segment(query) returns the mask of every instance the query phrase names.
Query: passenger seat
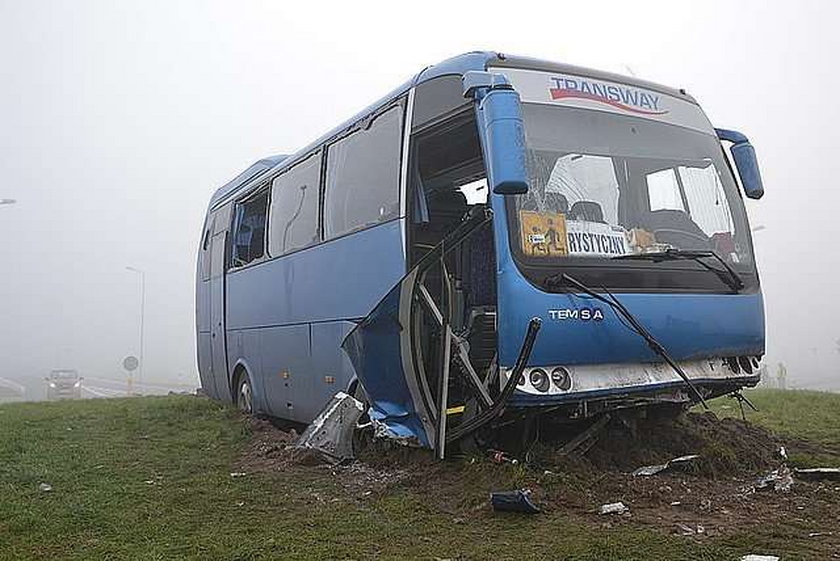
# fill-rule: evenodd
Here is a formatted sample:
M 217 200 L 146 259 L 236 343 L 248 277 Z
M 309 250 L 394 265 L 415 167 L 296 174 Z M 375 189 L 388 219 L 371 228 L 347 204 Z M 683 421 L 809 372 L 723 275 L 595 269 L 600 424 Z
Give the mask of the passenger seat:
M 569 212 L 569 220 L 603 223 L 606 223 L 604 219 L 602 207 L 599 203 L 592 201 L 577 201 L 572 206 Z

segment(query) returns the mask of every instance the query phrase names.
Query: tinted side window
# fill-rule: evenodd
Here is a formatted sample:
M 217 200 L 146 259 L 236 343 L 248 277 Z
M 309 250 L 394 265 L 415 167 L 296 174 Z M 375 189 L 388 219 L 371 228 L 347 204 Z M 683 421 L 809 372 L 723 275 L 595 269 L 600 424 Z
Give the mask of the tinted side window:
M 309 246 L 318 241 L 318 221 L 319 187 L 321 156 L 317 153 L 273 180 L 272 188 L 269 227 L 269 253 L 273 256 L 278 256 L 291 251 Z
M 399 215 L 399 189 L 402 119 L 402 106 L 396 106 L 376 117 L 368 128 L 358 130 L 330 146 L 328 150 L 324 216 L 326 238 L 333 238 L 352 231 L 377 224 Z
M 446 115 L 450 115 L 471 102 L 463 96 L 461 76 L 443 76 L 432 80 L 424 82 L 416 87 L 413 117 L 413 127 L 416 128 L 437 120 Z
M 237 206 L 237 212 L 236 229 L 233 242 L 232 263 L 234 267 L 241 266 L 262 258 L 265 254 L 265 238 L 268 198 L 268 191 L 267 189 Z

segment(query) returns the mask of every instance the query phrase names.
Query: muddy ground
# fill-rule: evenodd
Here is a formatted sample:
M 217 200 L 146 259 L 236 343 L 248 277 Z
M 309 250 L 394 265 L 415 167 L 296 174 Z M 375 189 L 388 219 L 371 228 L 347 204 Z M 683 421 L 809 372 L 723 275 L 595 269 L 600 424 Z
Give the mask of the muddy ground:
M 451 515 L 455 523 L 467 522 L 474 517 L 496 516 L 488 503 L 489 492 L 523 488 L 530 489 L 533 500 L 544 512 L 560 511 L 599 528 L 631 523 L 700 541 L 739 532 L 756 525 L 771 523 L 794 527 L 812 540 L 815 550 L 825 554 L 824 559 L 840 558 L 840 481 L 794 481 L 789 491 L 754 488 L 758 478 L 787 464 L 779 451 L 783 446 L 788 454 L 838 454 L 811 442 L 781 438 L 760 427 L 738 419 L 717 417 L 712 413 L 686 413 L 675 419 L 636 419 L 628 423 L 615 418 L 609 422 L 589 449 L 562 456 L 558 451 L 582 427 L 559 433 L 546 431 L 520 455 L 518 463 L 493 461 L 489 453 L 479 451 L 437 463 L 428 451 L 373 443 L 358 452 L 359 459 L 346 465 L 330 465 L 312 452 L 295 450 L 296 431 L 279 428 L 264 420 L 250 420 L 252 440 L 234 469 L 246 472 L 290 472 L 312 470 L 333 475 L 350 500 L 367 501 L 387 493 L 407 490 L 423 495 L 432 507 Z M 660 464 L 687 454 L 698 454 L 698 459 L 652 476 L 634 476 L 631 472 L 643 465 Z M 598 506 L 621 501 L 630 509 L 622 515 L 599 515 Z

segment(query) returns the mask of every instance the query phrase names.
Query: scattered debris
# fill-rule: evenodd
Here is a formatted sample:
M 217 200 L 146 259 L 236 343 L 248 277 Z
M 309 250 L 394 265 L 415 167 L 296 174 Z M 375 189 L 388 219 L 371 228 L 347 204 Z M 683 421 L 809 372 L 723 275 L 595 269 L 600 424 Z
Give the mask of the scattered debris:
M 702 524 L 698 524 L 695 528 L 686 524 L 680 523 L 676 524 L 678 530 L 680 531 L 681 535 L 686 536 L 701 535 L 705 534 L 705 528 Z
M 231 472 L 230 475 L 230 477 L 234 478 L 243 477 L 247 475 L 247 473 L 245 472 Z
M 740 561 L 779 561 L 780 558 L 778 556 L 768 555 L 762 555 L 751 554 L 740 557 Z
M 699 459 L 700 456 L 696 454 L 692 454 L 675 458 L 664 464 L 644 466 L 637 469 L 631 474 L 634 476 L 652 476 L 674 467 L 679 467 Z
M 363 404 L 351 396 L 343 392 L 338 392 L 304 432 L 296 445 L 299 448 L 311 449 L 319 453 L 331 462 L 336 463 L 353 458 L 352 436 L 358 421 L 364 410 Z
M 39 484 L 39 490 L 43 492 L 50 492 L 54 489 L 53 488 L 50 484 L 43 482 Z
M 808 535 L 809 539 L 810 538 L 825 536 L 832 536 L 833 532 L 829 531 L 827 532 L 810 532 Z
M 492 462 L 500 464 L 505 463 L 509 463 L 515 465 L 519 463 L 519 460 L 508 455 L 504 451 L 491 449 L 487 451 Z
M 793 481 L 792 472 L 785 464 L 779 468 L 758 479 L 753 487 L 754 490 L 767 490 L 771 489 L 777 492 L 786 492 L 790 491 Z
M 540 513 L 540 509 L 534 504 L 530 498 L 531 491 L 527 488 L 513 491 L 494 492 L 490 494 L 490 501 L 494 510 L 498 511 L 515 512 L 531 514 Z
M 629 507 L 628 507 L 622 502 L 617 502 L 615 503 L 611 503 L 605 504 L 600 506 L 599 510 L 599 514 L 603 515 L 614 514 L 623 514 L 629 511 Z
M 366 429 L 369 427 L 373 427 L 373 435 L 374 439 L 387 440 L 388 442 L 407 447 L 423 447 L 417 437 L 413 435 L 402 435 L 395 432 L 385 423 L 377 419 L 372 419 L 367 424 L 357 426 L 358 429 Z
M 798 468 L 793 470 L 797 478 L 808 480 L 840 480 L 840 468 L 814 468 L 798 469 Z

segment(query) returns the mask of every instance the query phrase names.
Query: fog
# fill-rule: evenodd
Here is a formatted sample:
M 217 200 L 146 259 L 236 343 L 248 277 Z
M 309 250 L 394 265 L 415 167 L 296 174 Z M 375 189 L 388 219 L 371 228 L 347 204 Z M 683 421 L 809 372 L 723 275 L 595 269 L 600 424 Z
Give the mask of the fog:
M 790 383 L 799 387 L 840 389 L 840 304 L 835 294 L 840 267 L 837 172 L 840 138 L 839 77 L 834 59 L 840 51 L 837 29 L 840 5 L 834 2 L 798 2 L 771 9 L 766 2 L 501 3 L 341 4 L 269 2 L 36 2 L 0 0 L 0 198 L 17 199 L 17 204 L 0 205 L 0 377 L 38 387 L 51 368 L 75 368 L 88 378 L 125 378 L 121 363 L 126 355 L 139 353 L 140 275 L 125 267 L 146 271 L 145 381 L 196 386 L 193 288 L 196 250 L 206 204 L 213 191 L 262 156 L 295 151 L 428 65 L 468 50 L 489 49 L 611 70 L 686 89 L 699 100 L 715 125 L 747 132 L 758 152 L 767 193 L 763 200 L 747 202 L 765 298 L 768 325 L 767 358 L 770 363 L 786 362 Z

